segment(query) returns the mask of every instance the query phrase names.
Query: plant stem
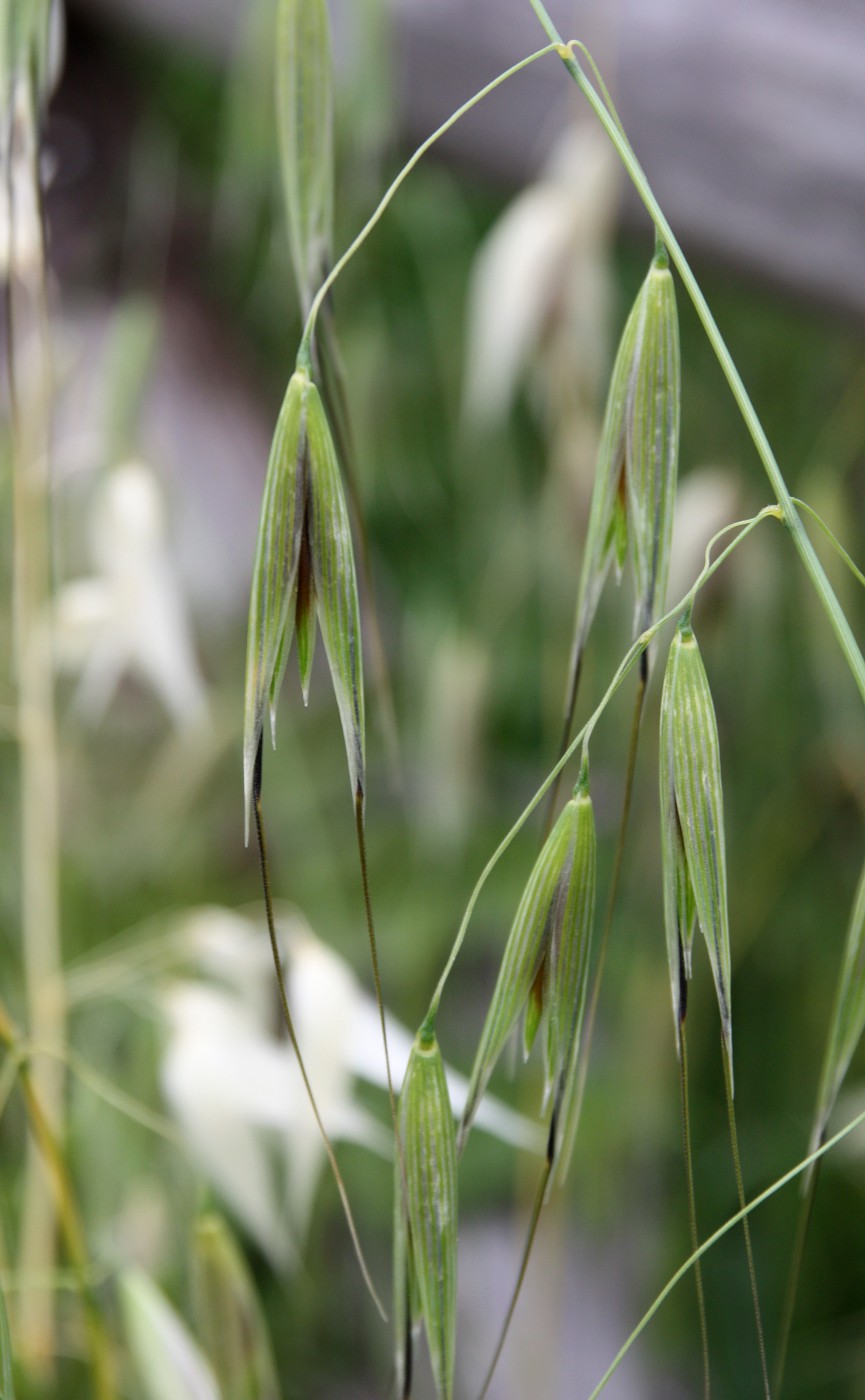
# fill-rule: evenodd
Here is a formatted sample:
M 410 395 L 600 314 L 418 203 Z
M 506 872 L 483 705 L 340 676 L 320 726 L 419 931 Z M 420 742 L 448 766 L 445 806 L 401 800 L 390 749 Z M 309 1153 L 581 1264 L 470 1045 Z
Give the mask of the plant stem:
M 253 777 L 253 806 L 267 924 L 282 1013 L 290 1041 L 338 1191 L 359 1266 L 366 1286 L 383 1320 L 387 1322 L 387 1315 L 372 1281 L 361 1246 L 344 1183 L 337 1164 L 332 1144 L 323 1123 L 302 1056 L 288 1002 L 274 914 L 261 799 L 262 755 L 262 739 L 260 735 Z
M 558 751 L 559 759 L 566 750 L 570 737 L 575 713 L 581 675 L 583 650 L 580 641 L 579 619 L 575 628 L 571 653 L 562 730 Z M 559 772 L 550 787 L 542 835 L 542 844 L 550 833 L 557 803 L 561 772 Z
M 10 181 L 12 263 L 8 285 L 8 358 L 12 406 L 14 538 L 13 605 L 18 747 L 20 763 L 21 874 L 21 937 L 29 1034 L 35 1039 L 61 1044 L 65 1038 L 59 893 L 58 771 L 50 621 L 51 578 L 49 512 L 49 467 L 53 384 L 45 277 L 44 241 L 38 169 L 38 124 L 36 96 L 31 85 L 20 80 L 23 94 L 12 119 L 13 163 L 19 160 L 22 179 Z M 55 1250 L 56 1216 L 35 1139 L 28 1140 L 19 1252 L 20 1267 L 27 1273 L 51 1272 Z M 55 1348 L 52 1294 L 35 1290 L 21 1296 L 18 1307 L 18 1342 L 24 1355 L 43 1371 L 49 1369 Z M 33 1079 L 51 1135 L 62 1139 L 64 1074 L 62 1064 L 43 1061 L 34 1070 Z M 35 207 L 37 247 L 18 251 L 16 244 L 16 203 L 19 198 Z
M 686 1179 L 690 1239 L 692 1254 L 698 1250 L 699 1244 L 694 1183 L 690 1120 L 686 1026 L 683 1016 L 680 1027 L 680 1090 L 683 1144 Z M 695 1281 L 701 1340 L 705 1400 L 709 1400 L 711 1389 L 707 1322 L 701 1263 L 698 1259 L 695 1265 Z
M 485 1399 L 504 1346 L 517 1304 L 525 1276 L 554 1162 L 554 1156 L 551 1133 L 546 1159 L 530 1215 L 529 1226 L 517 1277 L 496 1347 L 479 1396 L 479 1400 Z
M 435 1017 L 446 983 L 460 952 L 475 905 L 488 878 L 523 826 L 580 744 L 587 743 L 594 729 L 623 682 L 661 628 L 680 614 L 729 556 L 763 519 L 779 516 L 779 507 L 771 504 L 746 521 L 735 522 L 725 527 L 712 538 L 706 548 L 704 566 L 688 593 L 671 609 L 637 637 L 620 663 L 596 709 L 550 772 L 487 862 L 472 891 L 453 945 L 431 1000 L 428 1017 Z M 720 538 L 734 530 L 738 532 L 715 559 L 711 561 L 711 551 Z
M 744 1209 L 746 1204 L 738 1141 L 733 1094 L 732 1068 L 727 1041 L 722 1032 L 721 1040 L 726 1099 L 732 1152 L 740 1210 Z M 753 1304 L 765 1400 L 771 1400 L 763 1330 L 749 1222 L 747 1216 L 743 1216 L 743 1228 L 749 1277 Z
M 679 1267 L 661 1290 L 624 1343 L 587 1400 L 596 1400 L 624 1358 L 663 1304 L 684 1276 L 726 1235 L 778 1192 L 806 1171 L 865 1122 L 864 1109 L 827 1141 L 799 1162 L 733 1215 L 709 1237 Z
M 82 1301 L 94 1396 L 98 1400 L 116 1400 L 117 1390 L 110 1342 L 101 1312 L 88 1279 L 89 1263 L 85 1236 L 64 1157 L 40 1096 L 35 1080 L 27 1065 L 19 1060 L 18 1078 L 32 1138 L 46 1169 L 59 1221 Z M 0 1003 L 0 1039 L 13 1057 L 20 1055 L 19 1038 L 4 1008 Z
M 557 45 L 564 65 L 590 104 L 613 144 L 637 192 L 660 233 L 686 288 L 749 432 L 782 512 L 782 517 L 825 611 L 861 695 L 865 701 L 865 660 L 842 609 L 803 525 L 762 425 L 706 300 L 679 244 L 621 127 L 587 77 L 570 47 L 565 45 L 541 0 L 529 0 L 550 40 Z
M 560 49 L 560 41 L 555 41 L 513 65 L 479 90 L 444 121 L 416 150 L 388 188 L 368 221 L 337 261 L 319 288 L 312 302 L 298 352 L 297 368 L 309 370 L 312 362 L 311 345 L 318 313 L 334 282 L 377 224 L 398 190 L 426 152 L 465 115 L 487 96 L 509 79 L 541 58 Z
M 820 1163 L 818 1162 L 809 1176 L 805 1192 L 800 1201 L 796 1231 L 778 1339 L 778 1350 L 773 1377 L 775 1400 L 780 1400 L 799 1285 L 802 1269 L 805 1247 L 813 1209 Z

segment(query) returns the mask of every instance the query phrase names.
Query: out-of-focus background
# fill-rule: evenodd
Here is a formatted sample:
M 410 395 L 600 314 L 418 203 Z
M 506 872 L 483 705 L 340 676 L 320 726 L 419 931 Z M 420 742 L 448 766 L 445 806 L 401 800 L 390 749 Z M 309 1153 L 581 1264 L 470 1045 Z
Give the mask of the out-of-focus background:
M 243 1244 L 265 1310 L 283 1396 L 366 1397 L 387 1392 L 390 1338 L 366 1295 L 276 1021 L 254 853 L 244 848 L 240 760 L 246 608 L 269 439 L 302 331 L 282 218 L 272 92 L 274 0 L 69 0 L 62 74 L 47 115 L 42 153 L 56 401 L 51 493 L 60 791 L 60 906 L 68 1020 L 68 1155 L 108 1316 L 116 1270 L 135 1264 L 153 1277 L 194 1332 L 191 1230 L 204 1205 L 223 1210 Z M 478 872 L 554 762 L 595 451 L 615 342 L 653 251 L 653 229 L 555 57 L 507 83 L 423 160 L 334 291 L 377 607 L 393 690 L 399 753 L 386 743 L 367 664 L 369 860 L 386 1004 L 407 1032 L 422 1018 Z M 558 26 L 591 47 L 654 187 L 696 270 L 794 493 L 809 500 L 861 561 L 865 445 L 865 32 L 856 0 L 586 3 L 552 7 Z M 860 700 L 783 530 L 765 523 L 702 595 L 694 616 L 718 712 L 728 825 L 737 1109 L 747 1193 L 753 1196 L 804 1154 L 849 910 L 861 865 L 865 738 Z M 638 763 L 633 815 L 571 1183 L 546 1214 L 491 1397 L 587 1395 L 644 1309 L 689 1250 L 675 1052 L 662 923 L 655 730 L 666 638 L 657 650 Z M 338 718 L 321 647 L 307 710 L 290 661 L 273 753 L 265 752 L 265 810 L 298 1012 L 376 1283 L 389 1289 L 392 1180 L 353 825 Z M 336 248 L 348 244 L 413 146 L 477 88 L 544 40 L 526 0 L 333 0 L 337 133 Z M 502 1068 L 491 1087 L 519 1113 L 473 1135 L 460 1170 L 460 1309 L 456 1393 L 477 1394 L 510 1293 L 539 1162 L 500 1137 L 528 1139 L 541 1092 L 537 1065 L 514 1081 Z M 810 1400 L 861 1396 L 865 1363 L 865 1139 L 825 1162 L 812 1221 L 784 1394 Z M 772 499 L 758 459 L 682 289 L 682 477 L 669 600 L 689 587 L 711 534 Z M 438 1030 L 447 1062 L 467 1074 L 511 919 L 538 846 L 533 820 L 487 884 L 443 1005 Z M 700 949 L 688 1018 L 694 1162 L 702 1234 L 736 1210 L 712 980 Z M 14 1325 L 21 1297 L 52 1291 L 62 1360 L 19 1377 L 22 1396 L 87 1394 L 74 1301 L 56 1278 L 21 1278 L 15 1268 L 25 1120 L 13 1094 L 1 1119 L 3 1278 Z M 742 1238 L 733 1232 L 705 1260 L 714 1394 L 757 1394 L 758 1364 Z M 649 1400 L 696 1393 L 701 1373 L 694 1290 L 682 1283 L 609 1385 L 609 1396 Z M 0 772 L 6 833 L 0 858 L 4 999 L 22 1020 L 17 748 L 9 718 Z M 597 731 L 592 753 L 603 907 L 621 803 L 632 699 L 626 687 Z M 778 1330 L 798 1197 L 792 1186 L 752 1219 L 769 1354 Z M 631 637 L 628 583 L 607 589 L 585 662 L 579 713 L 598 699 Z M 860 588 L 815 531 L 816 541 L 857 635 L 865 635 Z M 11 592 L 11 499 L 4 472 L 3 587 Z M 11 664 L 4 666 L 2 714 L 13 711 Z M 846 1109 L 854 1111 L 861 1059 L 852 1067 Z M 122 1393 L 146 1396 L 131 1366 Z M 432 1394 L 423 1361 L 415 1393 Z

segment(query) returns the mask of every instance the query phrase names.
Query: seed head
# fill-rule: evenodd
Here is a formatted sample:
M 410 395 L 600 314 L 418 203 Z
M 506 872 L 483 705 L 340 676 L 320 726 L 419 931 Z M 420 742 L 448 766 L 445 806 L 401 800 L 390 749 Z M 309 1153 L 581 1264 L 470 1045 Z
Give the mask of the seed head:
M 642 632 L 662 611 L 668 575 L 677 472 L 679 430 L 680 366 L 678 327 L 674 286 L 665 251 L 660 250 L 655 257 L 626 323 L 615 361 L 605 413 L 578 598 L 577 644 L 580 651 L 587 637 L 611 560 L 619 577 L 630 556 L 635 592 L 635 629 Z
M 665 920 L 674 1015 L 678 1046 L 685 1012 L 685 980 L 690 973 L 694 916 L 701 927 L 710 959 L 730 1066 L 732 1071 L 732 1042 L 730 1000 L 730 950 L 723 806 L 717 724 L 706 671 L 688 618 L 681 620 L 669 651 L 661 704 L 660 761 L 660 788 Z
M 454 1122 L 441 1054 L 433 1030 L 424 1024 L 414 1042 L 400 1098 L 399 1115 L 402 1157 L 397 1153 L 395 1182 L 394 1309 L 398 1396 L 407 1394 L 410 1365 L 410 1329 L 415 1321 L 423 1319 L 438 1400 L 452 1400 L 456 1327 L 457 1214 L 456 1153 Z
M 274 742 L 278 696 L 295 629 L 298 637 L 298 656 L 304 699 L 308 693 L 314 638 L 314 613 L 318 617 L 344 732 L 352 796 L 363 798 L 365 744 L 362 664 L 357 586 L 349 522 L 333 440 L 319 392 L 304 370 L 297 370 L 290 381 L 276 427 L 265 484 L 251 596 L 247 644 L 244 744 L 244 776 L 247 839 L 254 767 L 268 701 Z
M 540 1028 L 543 1024 L 547 1096 L 552 1091 L 558 1105 L 580 1036 L 587 981 L 594 910 L 596 869 L 596 840 L 593 810 L 588 788 L 588 765 L 584 762 L 579 783 L 545 843 L 527 883 L 512 926 L 475 1061 L 459 1136 L 462 1145 L 496 1062 L 520 1015 L 524 1013 L 523 1046 L 526 1057 Z

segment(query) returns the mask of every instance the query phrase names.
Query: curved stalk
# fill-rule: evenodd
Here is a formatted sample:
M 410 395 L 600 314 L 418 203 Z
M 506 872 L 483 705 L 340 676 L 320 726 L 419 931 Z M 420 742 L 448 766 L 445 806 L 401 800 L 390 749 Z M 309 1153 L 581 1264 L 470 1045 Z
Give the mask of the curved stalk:
M 575 45 L 565 45 L 541 0 L 529 0 L 549 38 L 556 44 L 565 67 L 584 95 L 607 133 L 630 179 L 660 234 L 678 271 L 722 370 L 757 451 L 782 513 L 782 517 L 831 625 L 861 696 L 865 702 L 865 660 L 844 613 L 807 534 L 760 420 L 707 302 L 684 254 L 618 121 L 589 80 L 574 54 Z

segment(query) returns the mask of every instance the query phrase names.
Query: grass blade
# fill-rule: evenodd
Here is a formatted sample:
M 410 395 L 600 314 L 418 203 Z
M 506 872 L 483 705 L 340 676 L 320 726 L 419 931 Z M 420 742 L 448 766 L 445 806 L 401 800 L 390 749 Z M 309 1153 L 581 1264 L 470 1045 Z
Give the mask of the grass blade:
M 250 1272 L 236 1241 L 221 1217 L 210 1211 L 196 1221 L 193 1244 L 193 1295 L 199 1335 L 219 1386 L 220 1400 L 280 1400 L 273 1357 L 261 1307 Z

